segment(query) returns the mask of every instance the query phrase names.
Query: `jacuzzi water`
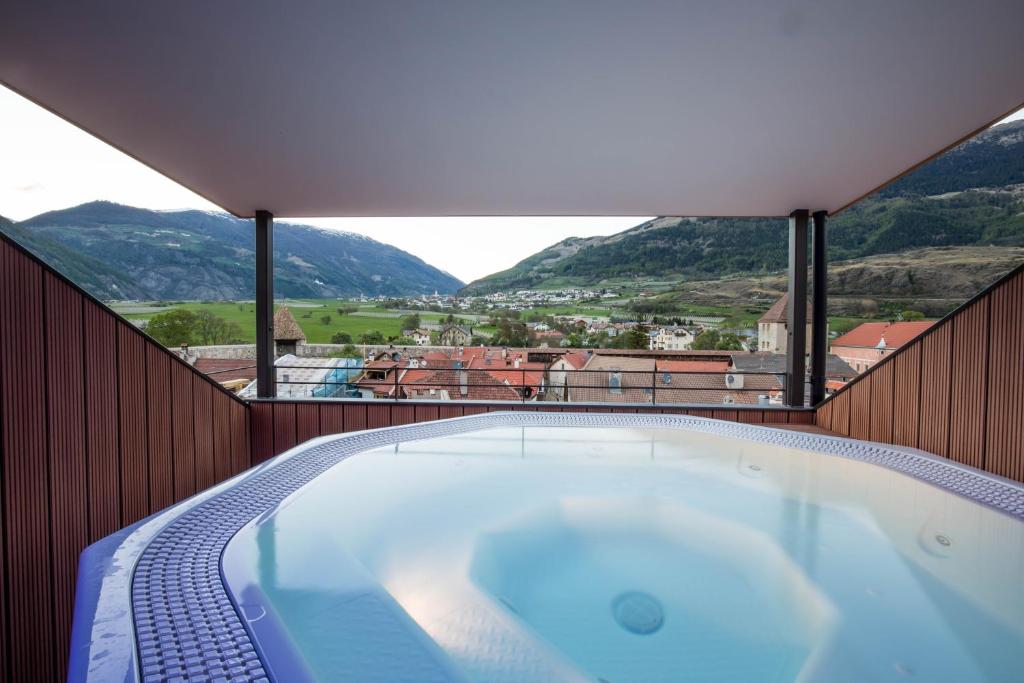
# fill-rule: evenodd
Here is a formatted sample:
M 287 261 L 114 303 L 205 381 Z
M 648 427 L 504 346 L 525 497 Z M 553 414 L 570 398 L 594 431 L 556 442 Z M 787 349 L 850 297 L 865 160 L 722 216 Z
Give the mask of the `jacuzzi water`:
M 530 427 L 492 429 L 376 449 L 346 459 L 238 533 L 223 554 L 224 574 L 269 659 L 271 646 L 290 649 L 320 680 L 409 681 L 651 683 L 685 681 L 942 681 L 1021 680 L 1024 657 L 1024 524 L 1014 518 L 885 468 L 838 457 L 674 429 Z M 259 633 L 278 632 L 273 643 Z

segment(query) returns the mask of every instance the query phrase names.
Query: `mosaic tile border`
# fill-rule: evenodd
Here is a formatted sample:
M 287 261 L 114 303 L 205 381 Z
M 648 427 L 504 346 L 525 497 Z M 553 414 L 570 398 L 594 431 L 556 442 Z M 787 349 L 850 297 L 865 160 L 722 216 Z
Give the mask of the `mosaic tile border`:
M 682 429 L 825 453 L 880 465 L 914 477 L 1024 520 L 1024 487 L 917 451 L 848 439 L 688 416 L 500 412 L 322 438 L 276 458 L 263 469 L 180 514 L 148 541 L 135 567 L 131 585 L 131 600 L 141 680 L 148 681 L 270 681 L 269 674 L 223 584 L 220 572 L 220 555 L 231 537 L 250 520 L 269 510 L 322 473 L 348 457 L 367 450 L 406 441 L 449 436 L 487 428 L 528 426 L 629 427 Z

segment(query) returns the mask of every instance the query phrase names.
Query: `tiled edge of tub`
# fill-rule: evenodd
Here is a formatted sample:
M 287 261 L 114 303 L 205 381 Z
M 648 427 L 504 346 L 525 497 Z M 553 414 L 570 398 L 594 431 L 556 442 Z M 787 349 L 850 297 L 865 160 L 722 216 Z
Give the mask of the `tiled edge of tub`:
M 920 451 L 844 438 L 688 416 L 513 412 L 493 413 L 316 438 L 237 477 L 90 546 L 80 563 L 71 663 L 72 680 L 167 680 L 199 674 L 251 680 L 274 677 L 256 650 L 246 626 L 226 591 L 220 572 L 221 555 L 231 537 L 249 521 L 271 509 L 320 474 L 351 455 L 398 442 L 453 435 L 491 427 L 563 426 L 676 428 L 825 453 L 884 466 L 1024 520 L 1024 486 Z

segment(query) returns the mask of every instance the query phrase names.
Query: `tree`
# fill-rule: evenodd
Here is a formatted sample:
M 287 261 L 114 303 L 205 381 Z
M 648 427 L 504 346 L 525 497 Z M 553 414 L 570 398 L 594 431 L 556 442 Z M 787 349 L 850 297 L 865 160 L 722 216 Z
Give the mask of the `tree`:
M 326 326 L 330 324 L 332 319 L 330 315 L 323 315 L 325 316 L 321 316 L 320 320 L 322 324 Z
M 152 336 L 160 343 L 167 347 L 176 347 L 182 344 L 192 343 L 198 324 L 198 319 L 195 313 L 182 309 L 176 309 L 153 316 L 149 321 L 145 329 Z
M 691 346 L 692 350 L 712 350 L 716 349 L 718 344 L 721 340 L 721 335 L 717 330 L 711 329 L 707 329 L 698 334 Z
M 374 330 L 370 330 L 363 333 L 359 336 L 359 343 L 366 345 L 381 345 L 385 343 L 385 339 L 381 332 Z
M 350 345 L 353 340 L 351 334 L 344 332 L 338 332 L 331 336 L 331 344 L 345 344 Z
M 639 323 L 636 326 L 630 329 L 623 335 L 624 339 L 624 343 L 623 348 L 638 349 L 648 349 L 650 344 L 649 331 L 646 325 Z
M 236 343 L 241 338 L 241 330 L 237 323 L 231 322 L 208 311 L 199 311 L 195 316 L 195 327 L 192 336 L 204 345 L 214 345 Z
M 404 317 L 401 321 L 401 330 L 414 330 L 419 328 L 421 324 L 420 314 L 415 313 Z
M 361 358 L 362 356 L 361 352 L 357 348 L 351 344 L 347 344 L 339 351 L 339 357 L 348 358 Z
M 347 314 L 351 314 L 358 311 L 358 306 L 351 304 L 345 304 L 337 308 L 337 312 L 339 316 L 343 316 Z
M 910 321 L 921 320 L 925 318 L 924 313 L 919 311 L 913 310 L 905 310 L 901 312 L 901 319 L 905 321 Z
M 718 342 L 715 346 L 715 350 L 743 350 L 744 348 L 743 344 L 739 336 L 733 333 L 722 333 Z
M 409 346 L 416 345 L 414 341 L 411 337 L 401 336 L 389 338 L 388 342 L 398 346 Z

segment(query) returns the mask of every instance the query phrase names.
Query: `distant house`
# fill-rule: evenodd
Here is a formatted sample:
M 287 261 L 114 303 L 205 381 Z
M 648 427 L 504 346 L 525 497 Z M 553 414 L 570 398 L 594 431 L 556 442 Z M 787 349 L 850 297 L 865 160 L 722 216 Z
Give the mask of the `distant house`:
M 547 400 L 564 401 L 568 399 L 568 375 L 575 371 L 582 369 L 590 359 L 592 352 L 572 352 L 561 356 L 552 363 L 548 370 L 548 385 Z
M 442 346 L 467 346 L 471 344 L 472 340 L 472 330 L 458 325 L 446 324 L 439 335 L 439 341 Z
M 907 321 L 905 322 L 874 322 L 864 323 L 834 340 L 831 346 L 831 353 L 841 358 L 858 373 L 862 373 L 935 324 L 935 321 Z
M 781 297 L 758 321 L 758 344 L 757 351 L 771 353 L 785 354 L 788 344 L 788 294 Z M 812 322 L 812 315 L 811 304 L 807 303 L 807 317 L 806 338 L 810 349 Z
M 274 317 L 273 326 L 275 346 L 275 355 L 279 357 L 288 354 L 296 354 L 298 346 L 306 343 L 306 337 L 288 307 L 281 307 L 276 310 Z
M 654 331 L 650 337 L 649 350 L 688 350 L 691 348 L 695 338 L 695 334 L 690 330 L 683 327 L 670 326 L 668 327 L 661 327 Z
M 412 331 L 410 335 L 416 345 L 425 346 L 430 344 L 431 338 L 429 330 L 420 328 Z
M 535 336 L 537 345 L 542 348 L 549 347 L 557 347 L 562 345 L 562 343 L 565 339 L 565 335 L 561 332 L 557 330 L 549 330 L 547 331 L 538 332 Z

